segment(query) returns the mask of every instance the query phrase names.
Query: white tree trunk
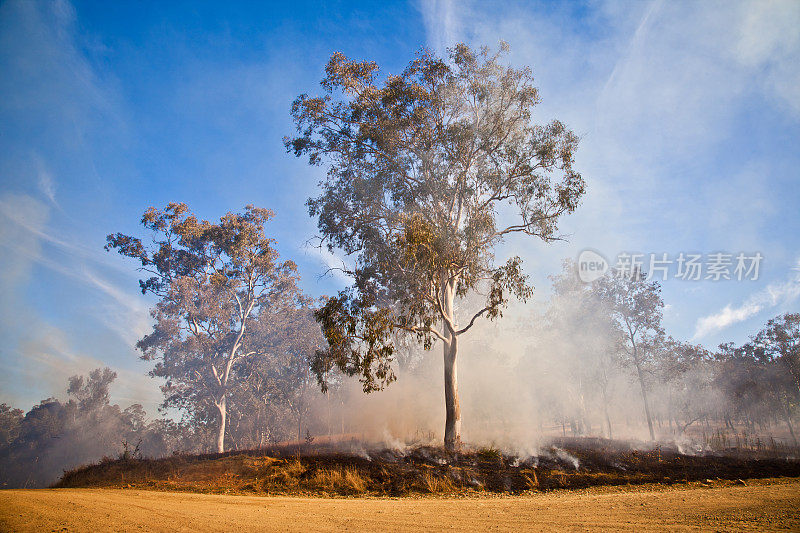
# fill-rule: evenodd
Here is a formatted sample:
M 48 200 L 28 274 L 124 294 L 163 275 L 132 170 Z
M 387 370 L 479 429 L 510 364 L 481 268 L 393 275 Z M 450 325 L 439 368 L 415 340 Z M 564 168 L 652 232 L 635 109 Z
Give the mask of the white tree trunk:
M 611 423 L 609 413 L 607 391 L 607 385 L 603 384 L 601 387 L 602 391 L 604 412 L 606 422 L 607 430 L 607 438 L 613 440 L 613 436 Z
M 655 440 L 654 430 L 648 400 L 645 382 L 643 372 L 641 368 L 641 363 L 638 356 L 638 350 L 635 344 L 633 344 L 633 355 L 641 390 L 648 427 L 651 440 Z
M 445 435 L 445 447 L 449 450 L 455 450 L 460 446 L 461 438 L 461 415 L 457 382 L 457 363 L 458 341 L 457 337 L 445 324 L 444 335 L 447 340 L 443 344 L 445 404 L 446 412 Z M 454 283 L 448 283 L 443 290 L 444 312 L 454 325 Z
M 217 441 L 217 452 L 222 453 L 225 451 L 224 446 L 224 442 L 226 427 L 227 410 L 226 403 L 226 397 L 224 394 L 219 401 L 215 402 L 220 414 Z

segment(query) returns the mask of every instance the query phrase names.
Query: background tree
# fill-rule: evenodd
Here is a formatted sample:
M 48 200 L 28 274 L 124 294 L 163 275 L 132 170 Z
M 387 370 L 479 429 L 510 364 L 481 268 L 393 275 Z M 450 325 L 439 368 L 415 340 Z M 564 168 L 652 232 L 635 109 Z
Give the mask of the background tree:
M 627 352 L 635 367 L 641 391 L 650 437 L 655 440 L 654 428 L 649 405 L 644 370 L 646 359 L 652 352 L 653 345 L 663 333 L 661 322 L 664 303 L 660 295 L 660 285 L 656 282 L 648 282 L 644 273 L 635 269 L 630 273 L 613 272 L 593 282 L 593 290 L 625 337 Z
M 613 374 L 619 369 L 617 364 L 623 340 L 618 329 L 609 315 L 604 312 L 603 304 L 592 290 L 592 286 L 579 280 L 576 262 L 570 259 L 563 261 L 561 274 L 551 277 L 553 292 L 546 315 L 549 331 L 555 337 L 548 342 L 558 352 L 557 359 L 562 367 L 568 369 L 572 376 L 571 382 L 575 388 L 573 397 L 579 400 L 582 427 L 590 424 L 587 415 L 587 404 L 594 399 L 586 397 L 591 393 L 599 393 L 599 401 L 602 406 L 606 435 L 611 439 L 613 434 L 610 412 L 611 383 Z
M 769 320 L 764 328 L 751 338 L 749 345 L 759 359 L 776 363 L 786 374 L 791 387 L 794 388 L 793 395 L 800 395 L 800 313 L 788 313 Z
M 272 410 L 284 408 L 288 410 L 288 418 L 292 418 L 298 440 L 305 438 L 302 427 L 314 399 L 320 395 L 316 377 L 311 367 L 314 354 L 324 341 L 313 314 L 315 301 L 305 298 L 299 300 L 295 298 L 270 307 L 268 319 L 259 318 L 256 333 L 264 344 L 262 349 L 266 356 L 250 359 L 242 370 L 242 374 L 247 374 L 247 387 L 243 394 L 256 394 L 265 405 L 271 404 Z
M 676 340 L 670 336 L 664 339 L 655 346 L 654 364 L 661 389 L 664 406 L 670 427 L 675 422 L 677 435 L 682 435 L 694 423 L 713 415 L 713 409 L 717 407 L 713 391 L 713 359 L 711 353 L 702 346 Z
M 125 409 L 109 401 L 109 389 L 117 374 L 108 368 L 92 370 L 87 376 L 73 376 L 69 379 L 67 391 L 69 399 L 65 402 L 52 398 L 44 399 L 19 418 L 21 410 L 5 410 L 0 405 L 0 413 L 10 413 L 14 420 L 10 441 L 0 444 L 0 487 L 42 487 L 53 482 L 66 470 L 109 456 L 131 458 L 135 452 L 152 456 L 164 455 L 177 447 L 174 438 L 174 424 L 159 421 L 147 423 L 142 405 L 134 404 Z M 7 421 L 5 415 L 0 420 Z M 124 455 L 127 446 L 128 456 Z
M 143 359 L 157 361 L 152 376 L 166 379 L 162 389 L 165 395 L 164 406 L 202 414 L 212 403 L 218 414 L 216 450 L 224 452 L 229 391 L 237 384 L 236 364 L 243 359 L 264 354 L 264 344 L 260 336 L 251 334 L 249 328 L 274 302 L 301 298 L 297 283 L 296 265 L 290 261 L 279 262 L 273 239 L 265 236 L 264 225 L 274 216 L 270 210 L 247 206 L 244 213 L 224 215 L 217 224 L 198 220 L 185 204 L 171 203 L 163 211 L 151 208 L 143 215 L 142 224 L 154 234 L 153 245 L 144 246 L 140 239 L 122 234 L 109 235 L 106 250 L 116 249 L 120 254 L 140 260 L 141 270 L 153 276 L 140 282 L 141 291 L 161 297 L 152 312 L 156 322 L 152 331 L 137 343 Z
M 747 412 L 749 421 L 762 417 L 761 412 L 773 413 L 777 412 L 785 422 L 795 446 L 798 442 L 792 420 L 800 402 L 800 313 L 790 313 L 770 319 L 764 328 L 738 348 L 730 344 L 721 346 L 721 358 L 731 366 L 735 366 L 735 379 L 729 380 L 735 387 L 735 391 Z
M 503 42 L 500 52 L 492 55 L 486 47 L 476 52 L 462 44 L 449 51 L 449 63 L 424 51 L 400 74 L 378 79 L 377 63 L 352 61 L 336 52 L 327 63 L 323 97 L 298 96 L 291 109 L 299 136 L 285 139 L 286 148 L 298 156 L 307 155 L 311 164 L 327 164 L 328 178 L 321 183 L 322 195 L 308 201 L 310 215 L 317 217 L 322 238 L 330 250 L 339 249 L 353 258 L 353 267 L 344 269 L 355 279 L 352 287 L 329 299 L 317 315 L 329 345 L 314 368 L 321 374 L 335 365 L 349 375 L 359 375 L 366 392 L 377 390 L 395 379 L 391 364 L 397 335 L 411 335 L 429 349 L 437 339 L 443 342 L 445 406 L 445 445 L 451 449 L 459 444 L 461 418 L 457 385 L 458 340 L 480 317 L 499 318 L 510 294 L 525 300 L 531 292 L 516 256 L 498 266 L 492 250 L 508 234 L 521 233 L 549 242 L 556 239 L 559 216 L 574 211 L 584 191 L 584 181 L 572 167 L 578 138 L 558 120 L 544 126 L 532 124 L 533 110 L 539 100 L 530 69 L 510 69 L 499 61 L 508 48 Z M 467 317 L 456 317 L 455 300 L 475 290 L 485 290 L 485 304 Z
M 77 375 L 69 378 L 67 392 L 75 401 L 79 409 L 85 412 L 96 412 L 103 406 L 109 404 L 110 400 L 109 390 L 111 383 L 116 379 L 117 373 L 108 368 L 99 368 L 91 371 L 88 377 Z
M 14 441 L 18 437 L 22 420 L 25 413 L 21 409 L 13 408 L 3 402 L 0 406 L 0 449 L 4 448 Z
M 715 378 L 715 386 L 720 390 L 724 391 L 725 397 L 728 403 L 724 417 L 726 427 L 735 429 L 735 421 L 743 422 L 749 431 L 753 433 L 756 423 L 766 422 L 774 416 L 775 408 L 771 391 L 773 386 L 770 382 L 770 373 L 766 372 L 767 366 L 754 357 L 751 350 L 736 346 L 732 343 L 726 343 L 719 346 L 719 351 L 715 354 L 717 361 L 717 370 Z

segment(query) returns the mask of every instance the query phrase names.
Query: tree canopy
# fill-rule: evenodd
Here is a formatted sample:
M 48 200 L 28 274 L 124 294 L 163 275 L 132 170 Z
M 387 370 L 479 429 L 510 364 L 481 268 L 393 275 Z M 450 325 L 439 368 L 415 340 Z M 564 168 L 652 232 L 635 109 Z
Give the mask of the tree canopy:
M 280 261 L 272 239 L 266 236 L 264 226 L 274 215 L 270 210 L 248 206 L 242 214 L 229 213 L 215 223 L 197 219 L 185 204 L 169 203 L 164 210 L 151 208 L 145 212 L 141 223 L 155 234 L 153 245 L 145 246 L 139 238 L 119 234 L 109 235 L 106 249 L 116 249 L 122 254 L 140 260 L 142 270 L 152 276 L 139 282 L 143 293 L 151 292 L 161 297 L 151 313 L 156 321 L 152 332 L 137 342 L 143 359 L 156 361 L 151 376 L 164 378 L 164 407 L 174 407 L 190 412 L 202 412 L 213 404 L 219 412 L 218 450 L 223 452 L 228 400 L 232 387 L 243 378 L 235 372 L 237 363 L 246 358 L 264 355 L 273 347 L 270 343 L 271 317 L 310 304 L 297 287 L 296 265 L 291 261 Z
M 515 69 L 501 63 L 508 48 L 504 43 L 496 54 L 485 48 L 475 51 L 462 44 L 449 51 L 449 62 L 423 50 L 401 74 L 380 77 L 377 63 L 351 60 L 336 52 L 326 65 L 322 96 L 300 95 L 291 106 L 299 135 L 285 138 L 286 148 L 298 156 L 306 155 L 312 165 L 325 164 L 329 169 L 320 196 L 308 200 L 310 215 L 317 217 L 322 239 L 331 250 L 339 249 L 353 258 L 353 266 L 344 268 L 354 279 L 353 285 L 329 300 L 317 314 L 330 347 L 320 353 L 319 372 L 334 365 L 351 375 L 359 375 L 366 392 L 381 388 L 395 379 L 391 364 L 397 335 L 412 334 L 428 349 L 438 338 L 444 341 L 454 367 L 457 337 L 469 330 L 480 316 L 498 318 L 511 295 L 526 299 L 532 292 L 517 256 L 496 264 L 493 248 L 511 233 L 522 233 L 548 242 L 558 238 L 557 223 L 561 215 L 574 211 L 584 191 L 584 179 L 572 168 L 578 138 L 558 120 L 542 126 L 533 123 L 533 109 L 540 101 L 530 68 Z M 485 305 L 459 324 L 452 301 L 478 289 L 485 291 Z

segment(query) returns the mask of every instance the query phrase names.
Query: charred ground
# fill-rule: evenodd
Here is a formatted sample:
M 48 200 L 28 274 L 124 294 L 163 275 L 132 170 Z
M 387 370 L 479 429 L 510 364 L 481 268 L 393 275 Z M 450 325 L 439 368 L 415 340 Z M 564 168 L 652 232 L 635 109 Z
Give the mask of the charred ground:
M 742 484 L 746 479 L 800 475 L 800 462 L 795 454 L 781 456 L 770 450 L 731 450 L 727 453 L 685 454 L 670 445 L 647 446 L 600 439 L 559 439 L 541 447 L 535 456 L 521 456 L 490 448 L 449 452 L 440 447 L 418 446 L 402 450 L 366 447 L 357 441 L 335 445 L 284 446 L 266 449 L 202 455 L 179 455 L 158 459 L 112 458 L 67 472 L 53 487 L 103 487 L 185 491 L 213 493 L 399 496 L 428 494 L 519 493 L 532 490 L 573 489 L 593 486 L 716 480 L 731 480 Z

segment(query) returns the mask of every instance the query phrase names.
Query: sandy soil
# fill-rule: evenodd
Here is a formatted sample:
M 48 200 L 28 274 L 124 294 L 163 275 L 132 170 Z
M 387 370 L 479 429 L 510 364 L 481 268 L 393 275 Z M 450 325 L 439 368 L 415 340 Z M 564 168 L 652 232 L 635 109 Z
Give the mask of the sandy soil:
M 582 491 L 565 491 L 510 497 L 370 499 L 337 499 L 169 493 L 134 490 L 84 489 L 0 490 L 0 529 L 11 531 L 390 531 L 429 531 L 450 529 L 457 531 L 581 530 L 590 529 L 615 530 L 800 530 L 800 478 L 748 481 L 746 486 L 714 481 L 709 487 L 697 483 L 679 486 L 650 486 L 635 488 L 598 488 Z

